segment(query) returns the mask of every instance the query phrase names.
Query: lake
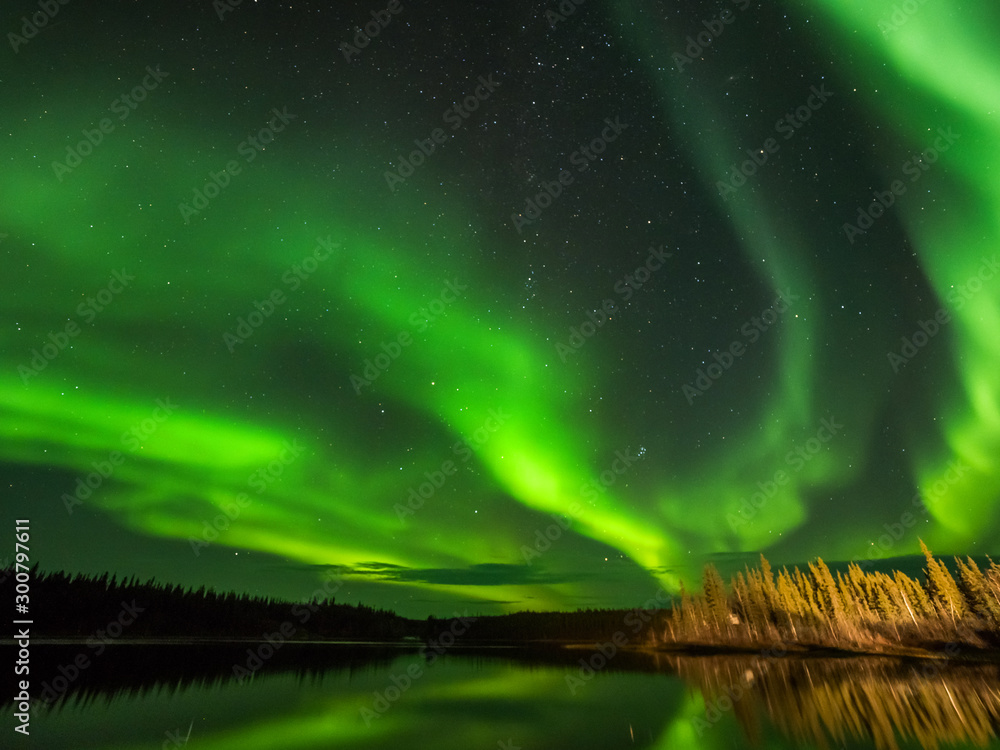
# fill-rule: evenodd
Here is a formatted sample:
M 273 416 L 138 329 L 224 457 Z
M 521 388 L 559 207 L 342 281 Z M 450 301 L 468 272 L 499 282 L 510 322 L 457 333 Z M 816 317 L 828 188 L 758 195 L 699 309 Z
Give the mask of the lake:
M 415 645 L 287 645 L 261 653 L 257 644 L 143 645 L 115 644 L 74 675 L 74 658 L 87 647 L 66 644 L 36 649 L 40 659 L 32 693 L 48 689 L 57 699 L 33 712 L 28 745 L 33 748 L 174 748 L 188 746 L 210 750 L 257 748 L 407 748 L 507 750 L 617 748 L 811 748 L 1000 747 L 1000 673 L 996 664 L 959 663 L 956 659 L 924 660 L 870 657 L 819 658 L 786 655 L 690 656 L 620 652 L 608 659 L 589 649 L 459 649 L 422 655 Z

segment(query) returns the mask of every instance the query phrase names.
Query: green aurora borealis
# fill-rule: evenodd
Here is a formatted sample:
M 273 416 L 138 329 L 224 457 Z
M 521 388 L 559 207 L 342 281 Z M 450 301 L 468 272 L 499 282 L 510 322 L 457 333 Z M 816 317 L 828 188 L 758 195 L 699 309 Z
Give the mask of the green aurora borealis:
M 124 8 L 93 17 L 69 3 L 38 36 L 5 55 L 0 222 L 3 277 L 0 394 L 0 449 L 10 518 L 30 517 L 41 565 L 303 597 L 330 566 L 347 570 L 348 597 L 405 614 L 635 605 L 696 576 L 706 557 L 737 560 L 762 550 L 777 562 L 915 554 L 919 535 L 938 553 L 996 553 L 1000 481 L 1000 284 L 995 273 L 1000 225 L 1000 52 L 996 52 L 997 8 L 928 0 L 888 31 L 893 3 L 829 0 L 766 9 L 733 1 L 731 22 L 679 71 L 675 59 L 723 8 L 592 0 L 558 22 L 536 9 L 404 9 L 349 63 L 337 49 L 372 10 L 242 5 L 220 20 L 208 3 L 185 11 Z M 440 126 L 448 139 L 392 191 L 383 176 Z M 716 185 L 771 136 L 779 149 L 725 200 Z M 510 219 L 565 168 L 574 181 L 519 232 Z M 898 179 L 907 189 L 852 242 L 843 228 Z M 441 115 L 491 73 L 498 85 L 454 131 Z M 580 172 L 570 156 L 618 116 L 628 127 Z M 786 138 L 774 126 L 824 84 L 833 94 Z M 69 173 L 52 169 L 104 117 L 114 126 Z M 692 399 L 684 391 L 732 344 L 745 345 L 725 373 Z M 240 168 L 188 222 L 179 209 L 233 162 Z M 904 363 L 889 358 L 943 308 L 948 320 Z M 117 451 L 123 460 L 81 503 L 66 502 L 76 486 Z M 131 110 L 113 104 L 157 66 L 168 75 Z M 68 326 L 67 346 L 35 373 L 31 359 Z M 234 518 L 210 545 L 191 545 L 225 508 Z M 401 509 L 429 475 L 445 481 L 411 513 Z M 943 131 L 958 137 L 932 161 L 913 162 Z M 249 146 L 277 111 L 290 114 L 286 125 Z M 883 536 L 911 511 L 918 520 L 897 539 Z M 637 272 L 661 245 L 670 254 L 656 270 Z M 771 481 L 776 491 L 755 510 L 745 502 Z M 786 312 L 763 317 L 783 290 L 793 299 Z M 26 7 L 9 11 L 7 28 L 19 28 Z M 826 419 L 843 426 L 817 442 Z

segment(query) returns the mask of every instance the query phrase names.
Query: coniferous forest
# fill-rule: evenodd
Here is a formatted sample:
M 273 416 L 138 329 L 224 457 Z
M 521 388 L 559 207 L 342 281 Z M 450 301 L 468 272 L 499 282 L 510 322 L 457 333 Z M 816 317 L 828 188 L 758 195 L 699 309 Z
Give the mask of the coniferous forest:
M 626 649 L 664 649 L 759 650 L 780 646 L 795 650 L 835 649 L 864 653 L 920 654 L 941 651 L 945 644 L 960 644 L 968 650 L 986 650 L 1000 645 L 1000 565 L 992 561 L 984 570 L 972 559 L 955 559 L 953 572 L 921 543 L 926 563 L 922 580 L 899 572 L 864 572 L 856 563 L 835 574 L 821 558 L 801 568 L 775 570 L 762 554 L 759 567 L 736 572 L 727 585 L 714 565 L 706 565 L 699 594 L 682 588 L 671 609 L 590 609 L 573 612 L 524 612 L 487 616 L 466 612 L 449 617 L 413 620 L 382 609 L 338 603 L 333 596 L 313 597 L 310 601 L 292 602 L 202 588 L 194 591 L 156 581 L 34 572 L 32 590 L 36 637 L 81 640 L 97 638 L 104 642 L 161 639 L 198 640 L 259 640 L 283 630 L 286 641 L 398 641 L 405 638 L 430 639 L 450 630 L 457 644 L 591 644 L 613 640 Z M 9 571 L 0 571 L 0 592 L 14 580 Z
M 699 736 L 731 709 L 750 738 L 760 734 L 759 714 L 766 713 L 785 734 L 822 746 L 826 740 L 864 726 L 880 747 L 894 748 L 898 730 L 933 746 L 938 741 L 989 737 L 1000 720 L 1000 705 L 993 694 L 1000 633 L 1000 564 L 956 559 L 950 569 L 923 545 L 924 575 L 915 578 L 900 572 L 865 572 L 856 563 L 834 571 L 821 558 L 801 568 L 775 570 L 762 554 L 759 567 L 736 572 L 727 584 L 714 565 L 705 566 L 700 593 L 682 589 L 669 608 L 515 613 L 490 617 L 464 613 L 444 618 L 408 619 L 389 611 L 336 602 L 332 595 L 294 602 L 130 579 L 32 572 L 33 666 L 39 700 L 51 707 L 72 696 L 85 701 L 99 695 L 116 696 L 163 685 L 172 690 L 291 672 L 304 681 L 328 671 L 384 669 L 407 650 L 423 668 L 455 647 L 458 656 L 564 667 L 571 693 L 601 670 L 676 673 L 703 694 L 707 711 L 692 724 Z M 8 569 L 0 572 L 0 597 L 15 578 Z M 852 659 L 823 659 L 833 652 L 854 654 Z
M 762 554 L 759 568 L 736 573 L 727 587 L 715 567 L 709 564 L 704 571 L 701 595 L 692 595 L 682 590 L 680 604 L 672 610 L 665 629 L 652 635 L 651 641 L 654 646 L 703 645 L 724 648 L 765 648 L 775 644 L 803 648 L 827 648 L 869 653 L 896 653 L 940 651 L 945 644 L 959 644 L 972 649 L 989 649 L 1000 645 L 1000 565 L 992 561 L 984 572 L 973 559 L 955 559 L 955 575 L 920 542 L 926 563 L 924 580 L 917 580 L 902 573 L 865 572 L 854 562 L 845 573 L 834 574 L 821 558 L 807 566 L 806 570 L 784 568 L 776 573 Z
M 157 638 L 199 639 L 253 639 L 277 631 L 287 622 L 294 628 L 294 640 L 317 639 L 359 639 L 390 640 L 400 638 L 408 632 L 405 619 L 391 612 L 360 605 L 339 604 L 332 596 L 314 596 L 310 601 L 291 602 L 230 592 L 220 593 L 204 586 L 196 590 L 150 580 L 141 582 L 135 577 L 120 580 L 107 574 L 99 576 L 71 575 L 61 572 L 40 572 L 35 569 L 32 574 L 31 595 L 35 624 L 33 634 L 38 638 L 139 640 Z M 13 574 L 8 570 L 0 572 L 0 592 L 7 586 L 13 587 Z

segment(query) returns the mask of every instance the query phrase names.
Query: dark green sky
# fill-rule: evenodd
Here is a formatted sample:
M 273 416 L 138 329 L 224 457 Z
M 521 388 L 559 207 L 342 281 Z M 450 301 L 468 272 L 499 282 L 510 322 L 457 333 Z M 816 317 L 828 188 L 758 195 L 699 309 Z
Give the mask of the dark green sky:
M 5 8 L 0 141 L 0 348 L 0 465 L 6 518 L 31 518 L 33 555 L 45 568 L 117 573 L 284 596 L 306 596 L 330 567 L 348 575 L 343 597 L 421 617 L 435 611 L 636 605 L 697 575 L 707 557 L 732 565 L 763 550 L 776 562 L 913 554 L 922 536 L 937 553 L 995 553 L 1000 492 L 1000 289 L 997 285 L 997 124 L 996 10 L 934 2 L 893 18 L 892 2 L 680 3 L 585 2 L 563 18 L 556 3 L 386 5 L 245 2 L 220 15 L 208 1 L 147 8 L 131 3 L 59 6 L 50 19 L 31 2 Z

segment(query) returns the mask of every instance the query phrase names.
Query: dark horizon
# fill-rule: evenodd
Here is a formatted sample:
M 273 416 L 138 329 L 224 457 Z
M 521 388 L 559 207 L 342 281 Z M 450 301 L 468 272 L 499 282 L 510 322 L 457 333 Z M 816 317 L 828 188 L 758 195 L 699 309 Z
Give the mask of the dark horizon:
M 53 570 L 38 567 L 41 575 L 114 581 L 123 586 L 126 581 L 142 586 L 153 584 L 187 594 L 203 591 L 220 596 L 231 595 L 269 601 L 274 604 L 292 605 L 310 601 L 315 597 L 332 597 L 339 604 L 383 611 L 411 621 L 422 621 L 430 617 L 443 620 L 454 615 L 455 611 L 437 610 L 411 614 L 381 605 L 367 602 L 352 595 L 350 571 L 330 567 L 323 578 L 313 580 L 312 587 L 297 597 L 286 597 L 279 593 L 269 593 L 241 588 L 228 588 L 205 582 L 184 583 L 175 579 L 159 579 L 155 576 L 142 577 L 135 573 L 123 574 L 113 571 L 91 573 L 78 570 Z M 600 610 L 623 611 L 635 608 L 661 608 L 668 602 L 679 602 L 679 592 L 659 589 L 650 596 L 615 607 L 585 605 L 564 609 L 508 608 L 502 611 L 472 610 L 467 606 L 462 609 L 463 613 L 485 617 L 532 612 L 537 613 L 572 613 L 582 610 Z M 876 560 L 840 561 L 822 559 L 833 573 L 846 573 L 853 562 L 865 572 L 899 572 L 921 580 L 926 576 L 926 562 L 923 555 L 908 555 Z M 704 561 L 717 569 L 724 579 L 729 580 L 736 572 L 759 567 L 761 552 L 737 556 L 720 556 Z M 776 563 L 768 560 L 776 572 L 786 567 L 805 569 L 810 561 Z M 951 570 L 955 569 L 954 556 L 964 560 L 966 555 L 937 554 L 933 554 Z M 698 577 L 683 581 L 688 592 L 699 592 L 702 580 L 700 571 Z M 992 560 L 990 555 L 971 555 L 972 559 L 984 567 Z M 12 569 L 0 567 L 0 586 L 12 576 Z

